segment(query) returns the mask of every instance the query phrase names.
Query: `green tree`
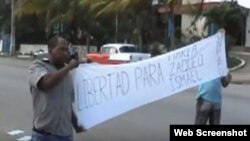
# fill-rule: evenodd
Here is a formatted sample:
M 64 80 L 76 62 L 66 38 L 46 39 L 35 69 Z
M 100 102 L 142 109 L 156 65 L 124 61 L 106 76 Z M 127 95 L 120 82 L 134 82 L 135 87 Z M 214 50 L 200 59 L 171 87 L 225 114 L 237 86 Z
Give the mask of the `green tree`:
M 227 34 L 235 38 L 236 39 L 242 32 L 245 13 L 236 5 L 233 5 L 229 3 L 225 3 L 220 6 L 213 9 L 203 14 L 206 18 L 206 21 L 205 28 L 212 24 L 217 24 L 215 25 L 219 28 L 223 28 L 226 30 Z
M 5 1 L 4 0 L 0 0 L 0 33 L 4 34 L 6 33 L 10 33 L 10 18 L 11 12 L 10 5 L 5 3 Z
M 206 22 L 204 28 L 206 28 L 210 26 L 211 24 L 215 24 L 219 30 L 220 29 L 222 28 L 225 29 L 227 36 L 229 36 L 229 37 L 231 41 L 233 40 L 233 42 L 229 43 L 232 45 L 235 44 L 236 40 L 243 34 L 244 34 L 244 17 L 246 16 L 246 12 L 242 9 L 235 3 L 223 3 L 223 4 L 203 14 L 206 18 Z
M 74 19 L 75 11 L 78 12 L 76 8 L 77 2 L 77 0 L 20 0 L 22 1 L 18 1 L 17 6 L 17 13 L 16 13 L 18 17 L 22 17 L 26 15 L 35 15 L 43 19 L 44 22 L 46 26 L 45 25 L 45 29 L 44 29 L 47 35 L 48 38 L 51 33 L 52 29 L 52 28 L 55 24 L 62 23 L 69 23 L 73 21 Z
M 45 27 L 44 31 L 46 32 L 47 38 L 51 35 L 53 25 L 59 25 L 59 26 L 63 25 L 64 29 L 64 36 L 70 40 L 73 44 L 86 43 L 89 47 L 90 41 L 92 37 L 98 42 L 103 39 L 109 34 L 105 34 L 106 28 L 101 25 L 100 21 L 96 20 L 95 16 L 90 13 L 87 4 L 82 4 L 81 0 L 23 0 L 19 1 L 17 9 L 17 16 L 21 18 L 27 15 L 35 15 L 41 19 L 44 23 Z
M 164 24 L 161 24 L 160 16 L 159 15 L 152 4 L 152 0 L 23 0 L 18 2 L 17 13 L 18 17 L 22 17 L 26 15 L 36 15 L 45 26 L 44 30 L 48 38 L 51 33 L 51 30 L 54 24 L 63 23 L 67 35 L 73 43 L 81 43 L 85 40 L 87 45 L 89 45 L 92 39 L 98 43 L 96 44 L 101 44 L 110 41 L 124 41 L 136 42 L 143 51 L 147 51 L 148 49 L 147 45 L 154 41 L 159 40 L 164 37 Z M 168 17 L 174 22 L 174 8 L 181 5 L 181 0 L 163 0 L 160 2 L 170 5 L 171 9 Z M 175 32 L 172 32 L 171 36 L 172 46 L 174 48 Z M 80 31 L 83 35 L 83 37 L 79 39 L 78 34 Z
M 88 5 L 90 10 L 90 12 L 95 13 L 95 14 L 97 18 L 105 16 L 112 17 L 115 19 L 119 16 L 119 21 L 121 21 L 119 25 L 119 29 L 122 33 L 122 35 L 120 33 L 120 39 L 123 35 L 123 40 L 130 40 L 129 37 L 133 37 L 133 35 L 137 35 L 137 41 L 138 45 L 141 49 L 145 51 L 147 50 L 146 46 L 150 41 L 152 37 L 152 29 L 154 29 L 155 25 L 154 25 L 156 20 L 155 17 L 154 12 L 152 8 L 152 0 L 101 0 L 103 1 L 97 0 L 81 0 L 83 5 Z
M 229 57 L 228 54 L 232 46 L 236 44 L 236 42 L 239 38 L 245 34 L 244 31 L 244 17 L 245 17 L 247 12 L 240 8 L 237 4 L 238 3 L 224 3 L 219 6 L 203 14 L 206 18 L 206 22 L 204 28 L 206 28 L 210 26 L 211 24 L 215 24 L 216 25 L 218 29 L 225 29 L 226 33 L 226 51 L 227 57 Z

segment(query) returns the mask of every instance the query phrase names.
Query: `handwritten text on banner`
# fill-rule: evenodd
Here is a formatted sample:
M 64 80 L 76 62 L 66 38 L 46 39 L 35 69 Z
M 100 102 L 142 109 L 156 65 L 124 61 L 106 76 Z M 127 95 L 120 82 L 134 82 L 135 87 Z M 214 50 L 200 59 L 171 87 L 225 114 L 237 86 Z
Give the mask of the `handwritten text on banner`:
M 184 90 L 195 86 L 199 84 L 219 77 L 227 74 L 228 71 L 226 62 L 225 47 L 225 36 L 223 32 L 218 32 L 218 33 L 205 39 L 172 52 L 153 58 L 138 62 L 119 65 L 107 65 L 85 64 L 76 69 L 74 79 L 74 84 L 77 114 L 79 119 L 79 124 L 88 129 L 107 120 L 144 105 L 172 95 Z

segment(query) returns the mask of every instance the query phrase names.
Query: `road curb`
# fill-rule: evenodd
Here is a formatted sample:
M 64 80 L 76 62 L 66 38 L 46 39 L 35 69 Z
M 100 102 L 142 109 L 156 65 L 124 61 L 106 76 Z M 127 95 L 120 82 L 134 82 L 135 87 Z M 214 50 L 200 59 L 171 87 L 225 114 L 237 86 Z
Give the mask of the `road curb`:
M 233 72 L 234 71 L 244 67 L 246 65 L 246 61 L 238 57 L 233 57 L 235 58 L 239 60 L 240 60 L 241 63 L 238 65 L 234 67 L 229 69 L 229 70 Z M 242 85 L 247 85 L 250 84 L 241 79 L 234 79 L 236 80 L 232 79 L 231 83 L 233 84 Z
M 33 57 L 29 55 L 17 55 L 15 56 L 17 59 L 24 60 L 33 60 Z
M 246 65 L 246 61 L 238 57 L 233 57 L 236 59 L 240 60 L 241 63 L 238 65 L 232 68 L 229 68 L 230 71 L 234 71 L 239 69 L 245 66 Z
M 10 57 L 10 55 L 6 53 L 0 52 L 0 57 L 5 58 Z

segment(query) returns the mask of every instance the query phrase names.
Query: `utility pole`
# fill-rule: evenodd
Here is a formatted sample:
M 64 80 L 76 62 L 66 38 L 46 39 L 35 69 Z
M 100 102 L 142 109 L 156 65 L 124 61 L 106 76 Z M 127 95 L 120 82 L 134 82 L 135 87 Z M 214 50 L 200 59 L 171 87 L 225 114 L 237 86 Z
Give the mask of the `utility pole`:
M 118 40 L 118 23 L 119 25 L 118 20 L 118 13 L 116 13 L 115 18 L 115 41 L 117 44 Z
M 11 34 L 10 49 L 10 55 L 14 55 L 15 53 L 15 0 L 11 0 Z

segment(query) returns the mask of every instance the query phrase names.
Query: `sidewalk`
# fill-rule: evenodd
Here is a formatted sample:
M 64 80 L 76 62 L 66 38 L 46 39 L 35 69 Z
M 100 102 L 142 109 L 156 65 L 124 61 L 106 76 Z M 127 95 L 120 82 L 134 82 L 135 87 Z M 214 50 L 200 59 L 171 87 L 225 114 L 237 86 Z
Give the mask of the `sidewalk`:
M 250 52 L 248 52 L 241 50 L 233 50 L 230 54 L 231 56 L 240 58 L 244 60 L 246 64 L 245 65 L 243 68 L 238 69 L 231 72 L 232 76 L 232 83 L 237 84 L 250 84 L 250 63 L 249 65 L 250 59 Z

